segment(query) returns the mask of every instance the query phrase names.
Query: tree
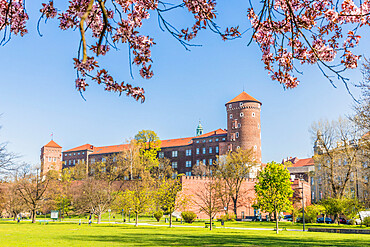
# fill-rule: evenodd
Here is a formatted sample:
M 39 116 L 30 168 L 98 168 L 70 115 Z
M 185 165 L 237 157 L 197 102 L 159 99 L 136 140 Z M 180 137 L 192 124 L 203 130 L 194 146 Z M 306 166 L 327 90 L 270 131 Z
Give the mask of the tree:
M 351 191 L 355 194 L 357 187 L 355 184 L 361 182 L 361 178 L 356 175 L 362 169 L 361 162 L 362 157 L 361 155 L 363 146 L 361 137 L 364 133 L 352 122 L 346 119 L 339 118 L 337 121 L 330 122 L 326 120 L 317 122 L 312 125 L 311 130 L 312 136 L 316 139 L 314 148 L 315 150 L 314 160 L 315 164 L 315 173 L 316 179 L 321 185 L 325 197 L 330 197 L 341 198 Z
M 290 175 L 288 169 L 284 165 L 273 162 L 267 164 L 265 168 L 259 173 L 258 177 L 258 181 L 255 185 L 255 189 L 257 197 L 257 202 L 256 206 L 262 210 L 271 213 L 269 214 L 275 213 L 276 229 L 276 233 L 278 233 L 278 229 L 279 213 L 291 210 L 292 206 L 291 198 L 293 195 L 293 191 L 291 187 Z
M 311 204 L 305 208 L 305 221 L 311 223 L 316 223 L 317 217 L 325 212 L 325 207 L 321 206 L 323 205 L 315 204 Z
M 12 153 L 7 150 L 7 143 L 0 143 L 0 175 L 8 174 L 10 172 L 14 171 L 15 165 L 15 160 L 18 156 L 16 154 Z M 1 130 L 1 125 L 0 128 Z
M 210 228 L 211 231 L 212 229 L 212 225 L 214 217 L 221 211 L 221 202 L 220 198 L 218 194 L 218 184 L 220 180 L 213 176 L 212 177 L 208 177 L 203 180 L 203 183 L 199 184 L 199 188 L 196 190 L 195 195 L 197 199 L 195 202 L 199 208 L 200 211 L 205 213 L 209 218 Z
M 225 187 L 224 192 L 229 194 L 233 202 L 234 215 L 237 215 L 238 200 L 240 199 L 241 193 L 241 186 L 243 182 L 248 178 L 251 168 L 257 165 L 253 157 L 253 150 L 245 150 L 239 149 L 236 151 L 228 153 L 225 158 L 223 157 L 219 157 L 216 166 L 215 170 L 216 176 L 224 182 L 223 187 Z M 227 202 L 227 198 L 225 198 L 224 202 Z
M 166 179 L 165 178 L 161 180 L 159 187 L 156 192 L 157 194 L 157 200 L 162 209 L 164 209 L 165 212 L 169 213 L 170 219 L 169 226 L 172 227 L 172 215 L 174 211 L 181 207 L 186 203 L 186 199 L 181 195 L 180 194 L 182 188 L 181 183 L 178 178 L 174 179 L 170 178 Z
M 161 141 L 155 132 L 150 130 L 144 130 L 137 132 L 139 133 L 135 135 L 135 139 L 140 149 L 140 153 L 141 163 L 145 164 L 145 168 L 149 170 L 151 173 L 153 169 L 154 169 L 159 166 L 159 161 L 157 155 L 160 150 Z
M 1 194 L 3 195 L 4 203 L 4 209 L 12 215 L 14 220 L 16 220 L 16 217 L 26 208 L 25 205 L 24 201 L 20 195 L 17 190 L 17 185 L 16 181 L 12 182 L 9 182 L 5 184 L 3 184 L 4 186 L 4 190 Z
M 39 209 L 44 198 L 44 195 L 48 187 L 50 180 L 41 178 L 39 173 L 39 169 L 36 169 L 36 174 L 28 173 L 23 175 L 17 182 L 16 189 L 20 196 L 24 201 L 26 205 L 32 213 L 32 223 L 36 223 L 36 213 L 38 209 Z

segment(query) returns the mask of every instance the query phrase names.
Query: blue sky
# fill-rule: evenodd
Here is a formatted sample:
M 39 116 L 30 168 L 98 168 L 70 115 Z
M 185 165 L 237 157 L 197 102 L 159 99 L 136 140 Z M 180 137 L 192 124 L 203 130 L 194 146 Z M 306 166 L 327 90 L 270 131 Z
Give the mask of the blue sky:
M 122 46 L 120 51 L 111 53 L 101 60 L 101 64 L 108 64 L 111 71 L 117 79 L 143 86 L 146 91 L 146 102 L 141 104 L 129 98 L 105 92 L 101 86 L 92 84 L 84 95 L 88 101 L 83 100 L 74 85 L 75 74 L 72 58 L 76 56 L 79 32 L 57 30 L 58 23 L 54 20 L 40 26 L 44 37 L 37 36 L 36 26 L 39 6 L 27 1 L 27 9 L 31 19 L 28 24 L 29 34 L 22 38 L 14 36 L 10 43 L 1 48 L 0 67 L 2 71 L 0 82 L 0 123 L 3 127 L 0 132 L 0 142 L 8 141 L 10 150 L 23 156 L 19 160 L 35 164 L 39 163 L 40 148 L 50 140 L 50 134 L 54 132 L 54 140 L 65 149 L 88 143 L 98 146 L 119 144 L 132 137 L 142 129 L 152 129 L 163 139 L 193 136 L 200 118 L 205 132 L 220 128 L 226 128 L 226 112 L 224 104 L 243 90 L 262 102 L 261 124 L 262 128 L 262 161 L 267 162 L 272 160 L 279 161 L 286 156 L 297 156 L 302 158 L 312 155 L 312 141 L 308 131 L 312 122 L 325 118 L 334 119 L 351 113 L 353 101 L 341 83 L 337 82 L 338 89 L 334 89 L 315 66 L 305 66 L 299 87 L 292 90 L 284 90 L 278 83 L 271 80 L 260 61 L 260 52 L 254 44 L 247 46 L 251 32 L 245 34 L 244 38 L 226 42 L 221 41 L 217 36 L 208 31 L 203 32 L 194 42 L 203 46 L 193 48 L 189 53 L 168 34 L 160 30 L 154 14 L 152 19 L 144 23 L 143 33 L 151 35 L 157 44 L 152 50 L 155 76 L 150 80 L 144 80 L 135 73 L 133 81 L 129 75 L 127 47 Z M 240 6 L 239 1 L 233 0 L 226 3 L 220 3 L 218 9 L 218 23 L 223 26 L 239 24 L 243 30 L 250 26 L 246 16 L 247 5 Z M 180 11 L 167 17 L 176 24 L 189 24 L 190 18 Z M 364 35 L 358 53 L 365 55 L 369 47 L 368 36 Z M 361 80 L 360 70 L 353 70 L 346 73 L 353 83 Z M 352 87 L 353 94 L 359 95 L 358 89 Z

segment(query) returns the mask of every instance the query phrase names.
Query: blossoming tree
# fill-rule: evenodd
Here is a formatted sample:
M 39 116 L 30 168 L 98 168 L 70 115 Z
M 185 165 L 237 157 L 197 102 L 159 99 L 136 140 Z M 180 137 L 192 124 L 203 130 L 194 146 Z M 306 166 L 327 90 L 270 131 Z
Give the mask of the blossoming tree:
M 160 28 L 167 31 L 187 49 L 192 46 L 191 42 L 202 29 L 209 29 L 217 34 L 224 40 L 234 39 L 241 36 L 238 27 L 230 27 L 223 30 L 215 23 L 216 15 L 216 0 L 179 0 L 169 3 L 158 0 L 70 0 L 65 10 L 59 10 L 54 5 L 54 0 L 40 4 L 41 19 L 58 19 L 60 29 L 65 30 L 70 29 L 79 31 L 81 35 L 77 58 L 74 58 L 74 66 L 77 71 L 76 88 L 81 92 L 85 91 L 90 82 L 95 82 L 104 85 L 104 90 L 122 93 L 141 101 L 145 100 L 143 88 L 133 86 L 124 82 L 117 82 L 107 68 L 100 68 L 98 61 L 98 57 L 116 49 L 120 43 L 127 44 L 130 50 L 129 56 L 131 63 L 139 67 L 140 76 L 149 80 L 153 75 L 151 53 L 151 47 L 156 44 L 152 38 L 140 32 L 144 20 L 149 19 L 152 13 L 157 15 Z M 359 28 L 370 24 L 370 0 L 363 0 L 356 5 L 352 0 L 264 0 L 256 2 L 250 1 L 250 7 L 247 11 L 253 32 L 251 41 L 256 42 L 262 51 L 262 60 L 272 79 L 276 80 L 286 88 L 294 88 L 300 83 L 296 75 L 300 73 L 295 63 L 316 64 L 327 78 L 333 83 L 330 72 L 335 75 L 347 85 L 347 80 L 342 74 L 343 70 L 356 68 L 359 56 L 350 51 L 359 44 L 360 37 L 357 33 Z M 11 34 L 24 36 L 27 32 L 26 24 L 28 17 L 25 8 L 24 0 L 0 0 L 0 30 L 3 34 L 0 44 L 4 44 L 10 40 Z M 178 9 L 184 9 L 193 15 L 194 21 L 188 28 L 175 27 L 166 18 L 166 13 Z M 93 42 L 88 44 L 86 34 L 91 34 Z M 340 57 L 336 65 L 335 57 Z M 344 29 L 345 24 L 349 27 Z

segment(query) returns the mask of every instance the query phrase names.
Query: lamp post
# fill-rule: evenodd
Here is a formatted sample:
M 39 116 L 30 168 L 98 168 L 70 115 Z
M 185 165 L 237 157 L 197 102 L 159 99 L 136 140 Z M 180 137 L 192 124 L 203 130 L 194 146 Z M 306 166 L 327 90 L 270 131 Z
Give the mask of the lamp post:
M 301 187 L 302 191 L 302 211 L 303 227 L 303 231 L 305 231 L 305 212 L 304 205 L 305 207 L 304 202 L 304 185 L 303 181 L 305 180 L 301 179 L 302 185 L 302 189 Z

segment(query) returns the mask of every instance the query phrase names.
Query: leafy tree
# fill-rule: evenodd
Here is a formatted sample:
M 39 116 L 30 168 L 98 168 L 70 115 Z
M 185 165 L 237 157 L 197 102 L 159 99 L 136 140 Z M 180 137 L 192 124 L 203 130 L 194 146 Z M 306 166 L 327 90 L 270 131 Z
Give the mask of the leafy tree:
M 167 179 L 162 179 L 161 183 L 159 187 L 156 191 L 159 204 L 164 211 L 169 214 L 170 218 L 169 226 L 172 227 L 172 215 L 176 209 L 183 206 L 186 202 L 186 200 L 182 195 L 181 197 L 180 192 L 182 188 L 181 183 L 178 178 L 174 179 L 169 178 Z
M 291 187 L 290 176 L 289 172 L 285 166 L 278 163 L 272 162 L 267 164 L 265 168 L 261 170 L 258 176 L 258 181 L 255 185 L 255 189 L 257 197 L 257 202 L 256 206 L 262 210 L 270 213 L 270 214 L 274 213 L 276 222 L 276 233 L 278 233 L 278 224 L 279 216 L 280 212 L 290 211 L 292 207 L 292 203 L 290 199 L 293 195 L 293 191 Z
M 183 218 L 186 223 L 193 223 L 197 216 L 194 212 L 190 211 L 185 211 L 181 213 L 181 217 Z
M 155 212 L 154 211 L 153 215 L 156 219 L 158 223 L 163 216 L 163 211 L 160 210 Z
M 321 205 L 315 204 L 314 204 L 307 206 L 305 209 L 305 221 L 311 223 L 316 223 L 317 217 L 325 212 L 325 207 L 324 207 Z
M 144 130 L 137 132 L 139 133 L 135 135 L 135 139 L 140 148 L 141 162 L 143 164 L 145 164 L 145 168 L 151 171 L 155 168 L 159 166 L 159 161 L 157 157 L 157 154 L 160 149 L 161 142 L 159 138 L 155 132 L 150 130 Z
M 242 193 L 241 188 L 242 183 L 248 178 L 251 168 L 257 165 L 253 157 L 253 150 L 245 150 L 239 149 L 236 151 L 228 153 L 225 158 L 221 157 L 217 159 L 218 161 L 214 172 L 217 177 L 223 181 L 218 185 L 223 189 L 218 192 L 222 192 L 224 204 L 228 206 L 230 197 L 233 203 L 234 214 L 237 215 L 238 200 L 240 199 Z

